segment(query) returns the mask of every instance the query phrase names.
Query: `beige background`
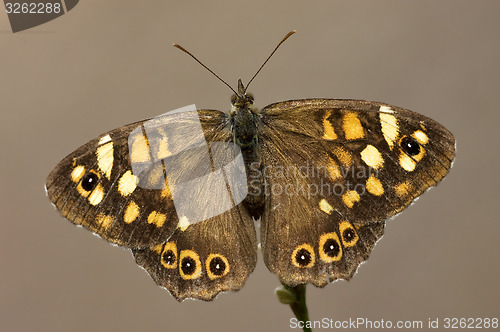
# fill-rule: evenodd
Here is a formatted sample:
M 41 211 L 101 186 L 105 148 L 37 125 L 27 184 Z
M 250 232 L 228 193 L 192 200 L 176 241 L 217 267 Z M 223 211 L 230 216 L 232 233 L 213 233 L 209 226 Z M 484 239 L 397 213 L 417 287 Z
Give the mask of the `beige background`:
M 289 331 L 290 309 L 278 302 L 273 292 L 278 282 L 261 261 L 241 292 L 222 294 L 211 304 L 195 301 L 177 302 L 134 263 L 131 253 L 111 245 L 60 217 L 44 195 L 44 179 L 59 160 L 85 142 L 108 130 L 193 103 L 204 108 L 228 110 L 230 91 L 186 55 L 170 46 L 174 41 L 188 48 L 234 87 L 240 77 L 246 82 L 285 33 L 294 28 L 299 32 L 286 42 L 251 87 L 259 106 L 286 99 L 314 97 L 353 98 L 382 101 L 417 111 L 442 123 L 453 132 L 458 142 L 455 166 L 441 185 L 428 193 L 395 220 L 389 222 L 386 234 L 352 282 L 339 282 L 322 289 L 308 287 L 308 300 L 311 319 L 331 318 L 339 320 L 362 317 L 374 320 L 424 320 L 449 317 L 499 317 L 500 291 L 498 187 L 499 151 L 498 144 L 500 72 L 500 2 L 496 1 L 226 1 L 87 1 L 81 1 L 71 12 L 51 22 L 28 31 L 12 34 L 5 13 L 0 13 L 0 98 L 1 112 L 0 151 L 1 262 L 0 267 L 0 331 L 205 331 L 264 330 Z

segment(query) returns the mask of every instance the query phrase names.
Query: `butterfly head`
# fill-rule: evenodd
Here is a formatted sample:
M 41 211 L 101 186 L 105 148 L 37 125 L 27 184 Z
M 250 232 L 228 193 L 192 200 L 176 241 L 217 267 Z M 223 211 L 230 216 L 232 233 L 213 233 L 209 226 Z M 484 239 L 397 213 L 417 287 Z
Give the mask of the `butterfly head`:
M 231 112 L 232 115 L 236 113 L 240 110 L 247 110 L 254 111 L 253 105 L 254 99 L 253 95 L 251 93 L 247 93 L 245 88 L 240 78 L 238 81 L 238 92 L 232 95 L 231 99 L 231 103 L 232 107 Z

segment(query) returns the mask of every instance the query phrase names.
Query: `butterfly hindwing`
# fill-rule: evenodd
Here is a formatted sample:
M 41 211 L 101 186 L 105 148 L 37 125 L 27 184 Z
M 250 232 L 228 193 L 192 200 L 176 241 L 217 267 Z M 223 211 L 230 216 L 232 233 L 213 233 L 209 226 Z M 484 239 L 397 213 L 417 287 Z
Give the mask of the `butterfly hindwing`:
M 266 194 L 265 209 L 262 218 L 262 246 L 266 265 L 285 283 L 291 285 L 307 282 L 320 286 L 338 278 L 349 279 L 362 261 L 366 260 L 371 249 L 383 232 L 383 221 L 401 211 L 428 188 L 437 184 L 448 172 L 454 156 L 454 139 L 451 133 L 435 121 L 407 110 L 381 103 L 350 100 L 335 100 L 313 99 L 282 102 L 270 105 L 263 109 L 259 134 L 263 181 Z M 339 255 L 333 259 L 324 253 L 329 248 Z M 295 260 L 303 256 L 306 264 L 302 266 Z M 349 243 L 350 236 L 356 239 L 355 244 Z M 324 239 L 330 239 L 326 247 Z M 308 260 L 307 255 L 315 259 Z
M 181 301 L 186 298 L 194 298 L 208 301 L 213 299 L 218 293 L 231 290 L 235 291 L 241 288 L 256 265 L 257 255 L 257 243 L 255 229 L 252 219 L 241 205 L 217 216 L 189 226 L 185 230 L 177 229 L 167 242 L 150 248 L 132 250 L 137 263 L 147 271 L 158 285 L 166 288 L 177 300 Z

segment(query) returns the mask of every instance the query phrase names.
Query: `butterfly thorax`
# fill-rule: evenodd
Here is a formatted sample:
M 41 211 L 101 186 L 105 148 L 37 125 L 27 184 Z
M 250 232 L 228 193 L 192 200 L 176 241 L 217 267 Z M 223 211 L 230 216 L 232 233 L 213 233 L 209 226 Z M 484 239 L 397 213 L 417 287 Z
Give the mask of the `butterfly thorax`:
M 230 116 L 235 143 L 242 148 L 248 148 L 256 145 L 257 138 L 257 127 L 256 123 L 258 119 L 257 111 L 253 105 L 253 97 L 251 94 L 235 95 L 231 99 L 231 107 Z
M 229 113 L 231 125 L 231 130 L 233 134 L 233 142 L 240 147 L 245 164 L 248 182 L 248 194 L 244 202 L 245 207 L 254 218 L 258 218 L 261 214 L 264 203 L 264 199 L 262 187 L 263 183 L 258 142 L 258 134 L 257 125 L 260 118 L 258 111 L 253 105 L 254 99 L 253 95 L 246 92 L 241 80 L 238 81 L 238 93 L 231 96 L 231 109 Z
M 245 206 L 251 215 L 257 219 L 260 215 L 263 207 L 264 201 L 262 186 L 263 182 L 262 180 L 261 163 L 258 150 L 257 127 L 257 123 L 260 117 L 257 113 L 257 109 L 253 107 L 253 96 L 249 94 L 242 95 L 244 96 L 234 95 L 232 98 L 232 108 L 230 114 L 234 142 L 241 148 L 243 158 L 245 163 L 248 182 L 248 194 L 244 202 Z

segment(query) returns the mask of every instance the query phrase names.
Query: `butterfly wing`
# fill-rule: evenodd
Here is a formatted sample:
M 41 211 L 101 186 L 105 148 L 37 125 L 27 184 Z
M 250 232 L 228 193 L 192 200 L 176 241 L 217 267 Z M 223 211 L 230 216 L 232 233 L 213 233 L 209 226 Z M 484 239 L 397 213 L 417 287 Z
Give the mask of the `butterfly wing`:
M 213 218 L 191 225 L 184 231 L 177 229 L 167 242 L 151 248 L 132 250 L 137 263 L 147 271 L 158 285 L 166 288 L 180 302 L 186 298 L 194 298 L 209 301 L 215 298 L 218 293 L 225 291 L 236 291 L 243 287 L 246 280 L 255 267 L 257 258 L 257 244 L 255 228 L 252 219 L 241 205 Z
M 198 112 L 198 117 L 171 117 L 167 120 L 160 118 L 133 123 L 104 134 L 82 146 L 62 160 L 49 175 L 46 182 L 47 195 L 58 211 L 73 223 L 84 227 L 112 243 L 133 248 L 153 246 L 163 242 L 178 228 L 179 220 L 172 197 L 172 184 L 168 180 L 180 178 L 184 174 L 204 174 L 210 171 L 210 164 L 204 163 L 203 156 L 197 149 L 186 149 L 181 157 L 171 160 L 164 159 L 170 157 L 173 149 L 182 149 L 184 142 L 194 145 L 204 138 L 207 142 L 226 141 L 232 136 L 227 129 L 227 116 L 219 111 L 203 110 Z M 196 136 L 192 128 L 200 123 L 205 137 Z M 175 132 L 168 132 L 169 127 L 174 128 Z
M 282 102 L 270 105 L 262 110 L 259 138 L 266 195 L 265 209 L 262 217 L 261 236 L 264 259 L 269 269 L 288 285 L 296 285 L 307 281 L 321 287 L 336 279 L 349 279 L 355 272 L 360 263 L 366 260 L 375 243 L 383 235 L 384 221 L 401 211 L 426 190 L 435 185 L 447 174 L 454 157 L 454 137 L 449 131 L 435 121 L 416 113 L 397 107 L 381 103 L 352 100 L 336 100 L 312 99 Z
M 210 301 L 220 292 L 240 289 L 255 266 L 257 245 L 255 229 L 252 220 L 242 205 L 235 201 L 238 195 L 243 197 L 237 181 L 231 182 L 227 170 L 232 161 L 236 160 L 238 151 L 228 144 L 232 139 L 227 116 L 220 111 L 200 110 L 193 116 L 176 114 L 131 124 L 102 135 L 81 147 L 61 161 L 48 177 L 46 187 L 49 198 L 62 215 L 74 223 L 89 229 L 110 242 L 131 248 L 137 263 L 147 271 L 158 285 L 166 287 L 176 299 L 195 298 Z M 183 208 L 193 212 L 188 217 L 180 212 Z M 225 204 L 229 192 L 233 205 Z M 241 160 L 240 171 L 244 173 L 244 167 Z

